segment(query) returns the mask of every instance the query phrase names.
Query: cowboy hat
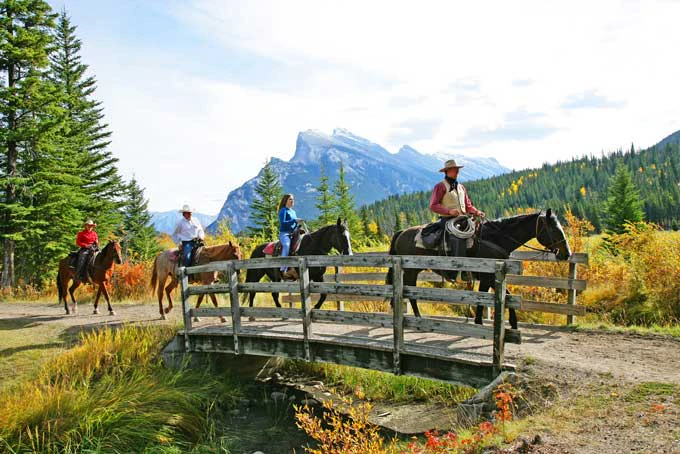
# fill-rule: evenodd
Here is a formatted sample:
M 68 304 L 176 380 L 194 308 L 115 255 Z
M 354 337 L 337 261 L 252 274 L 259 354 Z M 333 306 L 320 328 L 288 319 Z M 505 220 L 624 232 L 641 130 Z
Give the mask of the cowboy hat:
M 445 162 L 445 163 L 443 168 L 438 171 L 441 172 L 446 172 L 448 169 L 453 168 L 460 168 L 465 167 L 461 165 L 457 165 L 456 161 L 454 159 L 450 159 Z
M 96 227 L 96 224 L 92 219 L 88 219 L 84 224 L 86 226 L 91 225 Z
M 184 204 L 180 210 L 178 211 L 181 213 L 187 212 L 192 213 L 193 211 L 191 207 L 187 204 Z

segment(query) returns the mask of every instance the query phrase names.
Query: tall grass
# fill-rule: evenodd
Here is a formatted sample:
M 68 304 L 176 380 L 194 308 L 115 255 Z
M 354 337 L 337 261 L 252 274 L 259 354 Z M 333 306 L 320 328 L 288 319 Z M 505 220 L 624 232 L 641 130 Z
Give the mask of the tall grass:
M 27 452 L 49 453 L 58 452 L 137 452 L 179 449 L 185 451 L 209 436 L 213 416 L 223 408 L 231 406 L 238 396 L 238 388 L 225 377 L 219 377 L 185 368 L 175 371 L 164 368 L 159 361 L 160 348 L 175 334 L 171 327 L 128 327 L 118 330 L 104 330 L 84 335 L 80 345 L 49 362 L 36 379 L 5 391 L 0 397 L 0 452 L 22 453 Z

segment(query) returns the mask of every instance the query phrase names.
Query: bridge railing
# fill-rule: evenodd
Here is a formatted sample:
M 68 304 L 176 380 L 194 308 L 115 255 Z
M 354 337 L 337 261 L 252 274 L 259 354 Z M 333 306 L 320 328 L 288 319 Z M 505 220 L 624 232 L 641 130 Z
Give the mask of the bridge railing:
M 566 315 L 566 325 L 573 324 L 575 316 L 585 315 L 585 307 L 577 305 L 577 293 L 586 289 L 587 280 L 577 278 L 578 266 L 588 266 L 588 253 L 575 253 L 567 260 L 569 273 L 565 276 L 532 276 L 508 274 L 507 279 L 508 284 L 515 286 L 548 288 L 560 290 L 567 290 L 567 300 L 566 304 L 553 301 L 538 301 L 522 299 L 519 309 L 526 311 L 533 311 Z M 385 279 L 385 273 L 372 271 L 365 272 L 346 272 L 340 267 L 335 267 L 335 273 L 328 273 L 323 276 L 325 281 L 345 282 L 368 281 L 380 281 Z M 558 262 L 554 254 L 535 251 L 514 251 L 509 258 L 526 262 Z M 351 296 L 334 295 L 329 297 L 327 301 L 336 303 L 338 310 L 344 310 L 344 302 L 365 301 L 370 298 L 355 295 Z M 443 282 L 443 278 L 436 273 L 423 271 L 418 276 L 418 282 Z M 290 303 L 297 300 L 294 295 L 282 295 L 282 303 Z M 380 256 L 387 255 L 387 253 L 376 252 L 364 254 Z M 426 297 L 422 302 L 429 302 Z
M 242 319 L 248 317 L 301 319 L 305 360 L 315 360 L 310 344 L 314 339 L 313 322 L 331 322 L 335 324 L 362 325 L 377 327 L 391 327 L 393 331 L 392 372 L 400 375 L 403 371 L 402 356 L 411 353 L 414 346 L 404 342 L 404 329 L 493 340 L 492 362 L 478 366 L 489 366 L 496 376 L 502 369 L 513 367 L 504 363 L 504 342 L 521 342 L 519 331 L 506 329 L 503 320 L 506 307 L 520 308 L 521 298 L 504 294 L 509 274 L 518 275 L 522 274 L 522 263 L 515 260 L 413 256 L 357 255 L 353 256 L 316 256 L 252 259 L 248 260 L 218 262 L 179 269 L 180 276 L 186 347 L 188 352 L 193 316 L 231 316 L 234 351 L 241 354 L 247 353 L 238 338 L 243 334 Z M 403 285 L 403 271 L 412 268 L 494 273 L 497 292 L 492 294 L 452 289 L 425 288 Z M 441 304 L 466 304 L 480 305 L 494 308 L 493 326 L 482 326 L 462 323 L 441 317 L 433 318 L 418 318 L 404 314 L 403 299 L 409 297 L 437 302 Z M 340 282 L 310 282 L 309 269 L 315 267 L 341 267 L 374 267 L 391 269 L 392 284 L 363 284 Z M 323 310 L 312 309 L 312 293 L 323 293 L 331 295 L 355 295 L 391 299 L 393 314 Z M 297 267 L 301 278 L 296 282 L 239 283 L 237 272 L 242 270 L 262 268 L 273 268 L 282 266 Z M 297 293 L 300 308 L 241 307 L 239 295 L 250 292 L 284 292 Z M 231 303 L 229 308 L 192 309 L 189 300 L 191 296 L 210 293 L 228 294 Z M 189 286 L 189 274 L 218 271 L 226 273 L 227 283 L 195 286 Z

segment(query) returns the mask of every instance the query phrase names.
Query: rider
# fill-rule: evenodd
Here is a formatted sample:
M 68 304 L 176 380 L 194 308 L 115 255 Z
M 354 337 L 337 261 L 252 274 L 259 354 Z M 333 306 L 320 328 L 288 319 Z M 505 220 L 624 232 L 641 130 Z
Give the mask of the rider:
M 177 245 L 181 252 L 182 261 L 181 262 L 183 266 L 190 266 L 192 254 L 198 243 L 204 240 L 205 234 L 202 226 L 199 220 L 192 217 L 192 210 L 186 203 L 179 211 L 183 215 L 177 222 L 172 236 L 173 240 Z
M 88 219 L 84 224 L 83 230 L 77 233 L 76 243 L 80 248 L 78 252 L 78 256 L 76 270 L 76 278 L 82 282 L 86 283 L 90 282 L 88 274 L 87 265 L 91 256 L 98 248 L 98 235 L 94 229 L 96 225 L 92 219 Z
M 442 229 L 446 221 L 451 218 L 467 214 L 475 215 L 481 217 L 485 216 L 484 212 L 475 208 L 468 196 L 466 189 L 457 179 L 460 171 L 464 166 L 458 165 L 454 159 L 449 159 L 439 171 L 445 173 L 444 180 L 436 184 L 432 192 L 429 206 L 431 211 L 440 215 L 440 219 L 439 223 Z M 457 250 L 454 255 L 465 256 L 465 240 L 456 242 L 455 247 Z
M 303 219 L 298 219 L 295 210 L 293 209 L 294 203 L 294 198 L 292 194 L 284 194 L 278 206 L 279 228 L 279 237 L 282 247 L 281 257 L 288 256 L 290 251 L 291 243 L 291 235 L 297 232 Z M 280 270 L 284 278 L 298 278 L 294 269 L 288 270 L 288 267 L 282 266 Z

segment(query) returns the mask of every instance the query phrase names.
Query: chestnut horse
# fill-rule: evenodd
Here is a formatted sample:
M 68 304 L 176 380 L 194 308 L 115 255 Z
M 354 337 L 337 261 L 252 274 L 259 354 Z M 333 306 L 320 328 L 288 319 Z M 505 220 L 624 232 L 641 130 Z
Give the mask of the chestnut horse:
M 165 320 L 167 315 L 173 308 L 173 304 L 171 293 L 179 284 L 177 277 L 178 264 L 181 259 L 177 248 L 166 250 L 158 254 L 154 261 L 151 282 L 152 289 L 157 293 L 159 306 L 159 311 L 161 319 Z M 207 247 L 203 247 L 196 260 L 196 265 L 201 265 L 217 261 L 222 261 L 234 259 L 242 260 L 242 255 L 239 245 L 233 245 L 231 241 L 227 244 L 219 245 Z M 199 273 L 201 285 L 208 285 L 217 280 L 217 272 Z M 170 305 L 164 309 L 162 300 L 164 290 Z M 218 307 L 216 296 L 212 292 L 209 296 L 215 307 Z M 200 294 L 195 308 L 199 308 L 205 295 Z M 165 283 L 170 276 L 170 282 L 166 287 Z M 221 321 L 226 321 L 225 317 L 221 317 Z
M 110 283 L 114 268 L 114 263 L 118 264 L 122 263 L 120 244 L 116 240 L 112 240 L 96 255 L 91 265 L 88 265 L 88 273 L 92 279 L 93 285 L 98 285 L 98 289 L 94 303 L 94 314 L 99 314 L 98 302 L 102 292 L 108 305 L 109 315 L 116 315 L 111 305 L 109 293 L 107 286 Z M 70 258 L 67 257 L 60 260 L 58 269 L 57 280 L 59 303 L 63 300 L 66 314 L 77 313 L 77 303 L 74 297 L 74 291 L 79 287 L 82 282 L 76 277 L 75 270 L 69 266 Z M 73 305 L 72 311 L 69 309 L 67 299 L 67 291 L 71 298 Z M 68 284 L 73 279 L 73 283 L 69 289 Z

